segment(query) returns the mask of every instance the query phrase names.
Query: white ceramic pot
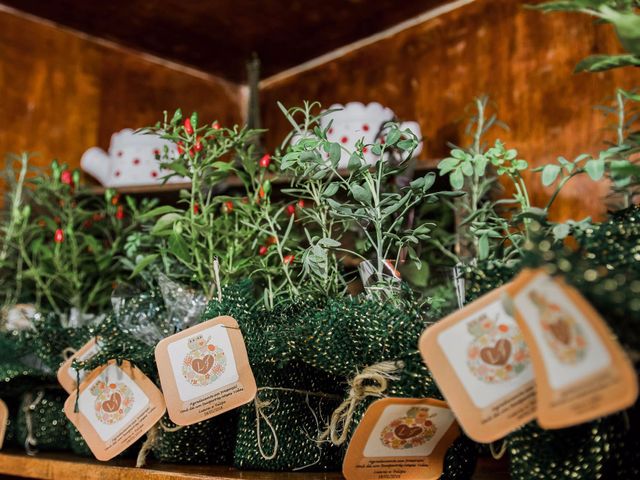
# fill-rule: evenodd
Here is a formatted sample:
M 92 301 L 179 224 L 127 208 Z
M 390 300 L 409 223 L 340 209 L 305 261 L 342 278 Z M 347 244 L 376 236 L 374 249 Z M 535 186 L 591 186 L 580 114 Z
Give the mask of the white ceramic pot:
M 163 155 L 165 145 L 169 150 L 169 158 L 177 157 L 177 148 L 175 144 L 161 138 L 157 135 L 136 133 L 131 129 L 125 129 L 112 135 L 108 153 L 97 147 L 90 148 L 82 155 L 81 166 L 84 171 L 94 177 L 105 187 L 113 187 L 160 184 L 162 180 L 169 172 L 161 168 L 161 164 L 156 155 Z M 189 179 L 175 176 L 169 179 L 169 183 L 185 182 Z

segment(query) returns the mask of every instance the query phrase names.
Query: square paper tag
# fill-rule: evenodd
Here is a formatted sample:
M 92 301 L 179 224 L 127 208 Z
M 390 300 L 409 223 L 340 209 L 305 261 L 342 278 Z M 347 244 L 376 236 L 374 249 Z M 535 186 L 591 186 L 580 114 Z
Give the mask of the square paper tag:
M 79 394 L 74 390 L 65 403 L 64 410 L 66 415 L 79 431 L 98 460 L 106 461 L 118 455 L 141 437 L 157 423 L 166 411 L 162 393 L 145 374 L 125 360 L 120 366 L 112 359 L 108 364 L 100 367 L 88 374 L 79 387 Z M 77 400 L 78 411 L 75 410 Z
M 64 362 L 58 370 L 57 374 L 57 378 L 61 386 L 70 394 L 76 389 L 76 383 L 79 376 L 80 384 L 87 374 L 83 369 L 78 372 L 72 368 L 72 360 L 84 361 L 88 360 L 97 354 L 100 350 L 100 341 L 99 337 L 95 337 L 90 340 L 75 353 Z
M 444 458 L 447 450 L 460 433 L 453 414 L 445 402 L 433 399 L 385 398 L 376 401 L 370 405 L 355 431 L 349 444 L 343 464 L 343 473 L 347 480 L 404 479 L 439 479 L 443 471 Z
M 9 413 L 8 408 L 4 401 L 0 398 L 0 449 L 2 449 L 3 444 L 6 431 L 9 419 Z
M 600 417 L 631 406 L 636 400 L 638 393 L 637 377 L 631 363 L 602 318 L 577 290 L 567 284 L 562 279 L 550 277 L 544 270 L 524 270 L 513 282 L 511 289 L 516 316 L 530 348 L 536 379 L 538 414 L 538 422 L 542 428 L 564 428 Z
M 505 309 L 506 285 L 493 291 L 429 327 L 422 335 L 419 342 L 419 349 L 426 364 L 431 371 L 441 391 L 467 435 L 478 442 L 487 443 L 498 439 L 533 419 L 536 411 L 534 374 L 529 351 L 520 328 L 514 319 Z
M 160 341 L 155 350 L 156 361 L 170 419 L 178 425 L 188 425 L 202 421 L 243 405 L 251 401 L 257 393 L 256 383 L 250 366 L 244 341 L 237 322 L 231 316 L 221 316 L 194 326 Z

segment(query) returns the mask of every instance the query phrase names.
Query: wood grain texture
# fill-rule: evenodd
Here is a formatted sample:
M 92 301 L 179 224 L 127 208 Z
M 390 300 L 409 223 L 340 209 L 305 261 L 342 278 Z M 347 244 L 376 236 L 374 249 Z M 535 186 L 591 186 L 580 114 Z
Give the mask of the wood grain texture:
M 172 465 L 153 463 L 148 467 L 137 469 L 131 467 L 136 463 L 132 460 L 114 460 L 104 463 L 93 460 L 81 458 L 66 454 L 40 454 L 34 457 L 27 457 L 24 453 L 0 452 L 0 475 L 18 475 L 22 477 L 49 480 L 65 479 L 88 480 L 102 480 L 107 478 L 111 480 L 166 480 L 170 479 L 183 480 L 234 480 L 238 479 L 253 480 L 343 480 L 343 476 L 337 472 L 320 473 L 304 472 L 259 472 L 243 471 L 223 466 Z M 506 461 L 499 462 L 488 458 L 480 458 L 473 480 L 504 480 L 509 479 Z
M 401 22 L 437 5 L 444 4 L 447 0 L 415 0 L 400 2 L 396 0 L 290 0 L 286 1 L 226 0 L 112 0 L 100 2 L 81 0 L 1 0 L 2 3 L 90 34 L 204 70 L 235 81 L 246 80 L 245 62 L 255 51 L 261 59 L 263 73 L 268 76 Z
M 468 106 L 475 96 L 487 93 L 497 105 L 499 118 L 509 125 L 510 132 L 499 132 L 499 136 L 534 166 L 550 162 L 560 155 L 572 158 L 583 152 L 596 153 L 610 133 L 603 130 L 608 122 L 593 106 L 604 102 L 614 94 L 616 87 L 630 88 L 640 86 L 640 69 L 629 68 L 598 74 L 572 74 L 575 64 L 589 54 L 620 51 L 617 41 L 609 26 L 597 26 L 587 17 L 577 14 L 545 14 L 523 8 L 523 2 L 518 0 L 479 0 L 408 29 L 394 36 L 351 52 L 338 59 L 285 79 L 263 82 L 262 101 L 263 125 L 270 130 L 267 144 L 273 148 L 289 127 L 276 106 L 278 99 L 288 106 L 300 104 L 304 100 L 320 100 L 326 107 L 333 103 L 378 101 L 394 110 L 402 120 L 418 120 L 428 141 L 422 159 L 437 158 L 447 155 L 447 142 L 466 145 L 464 131 Z M 602 200 L 608 186 L 594 183 L 585 178 L 576 178 L 569 183 L 553 213 L 554 218 L 582 218 L 586 215 L 602 216 L 605 208 Z M 544 206 L 549 192 L 542 188 L 536 173 L 536 179 L 529 179 L 534 203 Z
M 94 145 L 107 149 L 111 134 L 123 128 L 137 128 L 150 125 L 161 119 L 163 110 L 171 111 L 178 107 L 188 112 L 198 110 L 204 120 L 218 120 L 225 125 L 243 122 L 243 105 L 240 87 L 212 76 L 199 76 L 152 61 L 128 51 L 104 46 L 65 30 L 0 11 L 0 155 L 10 152 L 31 151 L 41 154 L 34 162 L 45 166 L 53 157 L 77 167 L 83 151 Z

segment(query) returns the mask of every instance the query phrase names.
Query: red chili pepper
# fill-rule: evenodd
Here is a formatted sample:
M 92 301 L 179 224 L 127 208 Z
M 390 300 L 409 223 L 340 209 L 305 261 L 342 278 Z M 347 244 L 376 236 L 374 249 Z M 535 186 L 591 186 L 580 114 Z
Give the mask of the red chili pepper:
M 200 209 L 199 205 L 196 201 L 193 206 L 193 213 L 197 215 L 198 213 L 199 215 Z
M 292 204 L 291 204 L 286 207 L 287 212 L 289 215 L 290 216 L 294 216 L 295 214 L 295 206 Z
M 260 198 L 264 198 L 266 194 L 265 195 L 265 191 L 263 187 L 261 186 L 259 190 L 259 196 Z
M 223 209 L 224 213 L 228 213 L 227 214 L 232 212 L 234 208 L 234 205 L 232 201 L 226 201 L 223 206 Z
M 185 132 L 189 135 L 193 134 L 194 131 L 192 126 L 190 118 L 186 118 L 183 124 Z
M 268 168 L 271 162 L 271 158 L 270 154 L 267 153 L 260 158 L 259 162 L 259 166 L 263 168 Z
M 175 144 L 177 145 L 177 149 L 179 154 L 183 154 L 184 152 L 184 145 L 182 141 L 179 141 Z
M 259 255 L 264 256 L 268 251 L 268 247 L 264 245 L 260 246 L 258 251 Z
M 190 157 L 194 157 L 196 152 L 195 151 L 194 147 L 191 147 L 189 151 L 189 155 Z
M 200 152 L 202 149 L 201 137 L 198 137 L 198 138 L 194 147 L 195 151 Z
M 270 236 L 267 240 L 267 244 L 272 245 L 273 245 L 277 244 L 278 240 L 276 236 Z
M 295 256 L 293 255 L 287 255 L 283 257 L 283 262 L 286 264 L 291 264 L 295 260 Z
M 125 214 L 124 213 L 124 209 L 123 205 L 119 205 L 117 208 L 116 215 L 115 215 L 118 220 L 120 220 L 124 219 Z
M 56 230 L 54 236 L 54 242 L 58 244 L 62 243 L 64 240 L 64 234 L 63 230 L 59 228 L 59 229 Z
M 218 130 L 221 128 L 218 122 L 216 120 L 214 123 L 213 121 L 212 127 L 213 129 Z
M 302 208 L 301 209 L 305 207 L 305 203 L 303 199 L 300 199 L 297 203 L 298 208 Z
M 61 174 L 60 177 L 60 181 L 65 184 L 69 185 L 73 185 L 72 172 L 68 170 L 64 170 Z
M 111 200 L 112 205 L 114 205 L 114 206 L 118 204 L 120 199 L 120 194 L 117 194 L 113 196 Z

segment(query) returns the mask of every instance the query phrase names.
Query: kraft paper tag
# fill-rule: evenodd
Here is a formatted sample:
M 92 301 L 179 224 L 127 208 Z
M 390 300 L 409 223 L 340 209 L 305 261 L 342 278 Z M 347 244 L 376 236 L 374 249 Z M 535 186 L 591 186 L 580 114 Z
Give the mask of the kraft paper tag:
M 164 414 L 166 410 L 162 393 L 145 374 L 125 360 L 120 366 L 114 359 L 106 364 L 89 373 L 79 387 L 79 394 L 74 390 L 65 403 L 64 410 L 66 415 L 79 431 L 96 458 L 102 461 L 110 460 L 134 443 L 156 424 Z
M 7 406 L 5 402 L 0 398 L 0 449 L 2 449 L 3 444 L 5 435 L 9 420 L 9 411 Z
M 64 362 L 58 370 L 57 375 L 58 382 L 70 395 L 76 388 L 76 383 L 79 376 L 80 384 L 87 374 L 83 369 L 78 372 L 72 367 L 73 360 L 86 361 L 96 355 L 100 350 L 100 341 L 99 336 L 90 340 L 75 353 Z
M 529 350 L 522 332 L 514 318 L 508 312 L 508 286 L 502 286 L 429 327 L 422 335 L 419 342 L 420 352 L 444 396 L 466 434 L 477 442 L 488 443 L 501 438 L 534 418 L 536 413 L 536 399 L 534 373 Z
M 549 276 L 543 269 L 523 271 L 513 282 L 511 290 L 517 320 L 521 327 L 530 348 L 537 386 L 538 423 L 544 428 L 565 428 L 625 409 L 635 403 L 638 395 L 637 377 L 632 364 L 597 311 L 588 303 L 577 290 L 560 279 Z
M 253 400 L 257 392 L 256 384 L 249 362 L 242 334 L 236 321 L 231 316 L 222 316 L 207 321 L 164 339 L 157 344 L 155 351 L 156 361 L 170 419 L 178 425 L 189 425 L 202 421 L 243 405 Z
M 442 475 L 445 454 L 448 448 L 460 434 L 454 415 L 445 402 L 433 399 L 385 398 L 376 401 L 370 405 L 355 431 L 349 444 L 343 464 L 343 474 L 347 480 L 415 479 L 436 480 Z

